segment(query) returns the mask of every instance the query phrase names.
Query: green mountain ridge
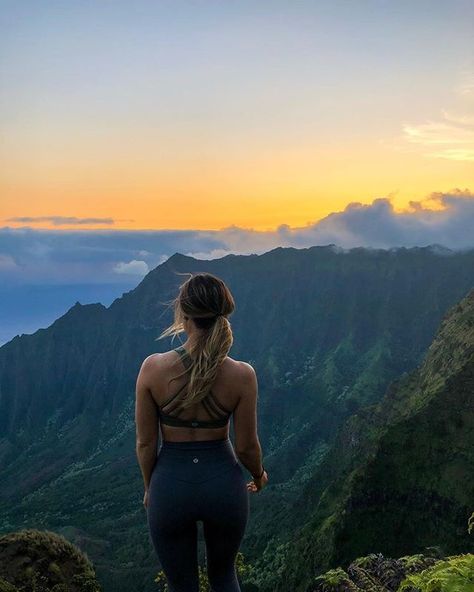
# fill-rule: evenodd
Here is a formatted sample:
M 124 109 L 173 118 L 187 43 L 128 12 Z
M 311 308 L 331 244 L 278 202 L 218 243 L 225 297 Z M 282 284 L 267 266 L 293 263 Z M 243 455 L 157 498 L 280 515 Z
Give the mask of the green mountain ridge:
M 278 248 L 263 255 L 231 256 L 203 262 L 178 253 L 150 272 L 135 289 L 124 294 L 107 308 L 100 304 L 84 305 L 78 303 L 48 328 L 14 339 L 0 348 L 0 463 L 3 472 L 0 487 L 0 533 L 25 527 L 48 528 L 78 541 L 94 562 L 105 591 L 124 592 L 131 588 L 146 592 L 154 589 L 152 578 L 157 566 L 148 537 L 141 500 L 141 479 L 135 458 L 133 413 L 135 381 L 141 361 L 152 352 L 170 349 L 170 345 L 154 339 L 171 320 L 171 312 L 162 305 L 173 297 L 186 272 L 207 270 L 225 279 L 235 296 L 237 308 L 231 319 L 235 340 L 230 356 L 251 362 L 258 372 L 260 393 L 259 430 L 271 483 L 261 494 L 251 499 L 251 517 L 242 550 L 251 563 L 261 557 L 270 570 L 273 561 L 285 561 L 289 533 L 312 519 L 324 481 L 317 467 L 325 465 L 329 478 L 334 470 L 325 460 L 341 425 L 355 412 L 361 418 L 367 405 L 379 402 L 390 383 L 418 366 L 448 308 L 461 300 L 474 284 L 474 251 L 445 254 L 428 248 L 387 250 L 353 249 L 341 252 L 330 246 L 304 249 Z
M 283 570 L 288 576 L 284 583 L 263 585 L 258 590 L 305 591 L 313 575 L 328 569 L 346 565 L 356 557 L 375 552 L 392 556 L 420 553 L 430 546 L 437 546 L 447 553 L 464 553 L 474 551 L 474 545 L 465 527 L 474 503 L 474 289 L 451 309 L 444 317 L 438 332 L 420 367 L 391 384 L 384 398 L 377 404 L 362 409 L 342 426 L 335 443 L 307 484 L 299 500 L 288 512 L 302 526 L 293 529 L 293 535 L 285 542 Z

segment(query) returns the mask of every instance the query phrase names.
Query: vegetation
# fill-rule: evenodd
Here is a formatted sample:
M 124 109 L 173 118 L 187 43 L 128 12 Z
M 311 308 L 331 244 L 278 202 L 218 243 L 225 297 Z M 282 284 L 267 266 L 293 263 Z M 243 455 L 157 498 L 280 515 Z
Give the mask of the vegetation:
M 340 253 L 330 245 L 305 249 L 278 248 L 259 256 L 234 256 L 206 262 L 177 254 L 149 273 L 138 286 L 108 306 L 77 304 L 46 329 L 18 337 L 0 348 L 0 534 L 31 526 L 60 532 L 92 557 L 98 578 L 106 592 L 153 591 L 156 560 L 148 534 L 142 499 L 142 480 L 135 458 L 133 409 L 135 380 L 142 360 L 157 349 L 156 335 L 171 321 L 162 304 L 174 293 L 180 280 L 175 271 L 209 270 L 226 280 L 241 304 L 232 321 L 235 337 L 231 356 L 251 362 L 259 374 L 260 435 L 271 482 L 260 495 L 251 497 L 250 519 L 241 550 L 252 564 L 243 585 L 260 592 L 303 592 L 309 578 L 377 550 L 390 557 L 421 553 L 428 544 L 442 545 L 444 555 L 467 551 L 465 534 L 458 535 L 458 525 L 465 516 L 472 479 L 472 456 L 468 436 L 473 416 L 468 404 L 472 386 L 468 354 L 473 344 L 469 324 L 473 312 L 462 305 L 459 314 L 447 315 L 474 284 L 474 250 L 442 256 L 429 247 L 391 250 L 355 249 Z M 444 329 L 432 349 L 434 334 L 445 319 Z M 415 372 L 430 347 L 429 362 Z M 203 542 L 201 538 L 199 561 L 204 564 Z
M 94 568 L 92 564 L 82 551 L 62 536 L 50 531 L 41 531 L 34 529 L 26 529 L 16 532 L 9 533 L 0 537 L 0 571 L 2 578 L 0 582 L 0 592 L 101 592 L 101 588 L 96 580 Z
M 408 576 L 401 585 L 397 592 L 474 592 L 474 555 L 470 554 L 460 554 L 462 555 L 449 557 L 447 559 L 439 561 L 431 567 L 422 571 L 421 573 Z
M 396 559 L 385 558 L 379 553 L 359 558 L 352 562 L 346 570 L 339 567 L 330 570 L 314 579 L 311 592 L 474 592 L 474 554 L 464 554 L 442 558 L 422 555 L 406 556 Z M 468 522 L 468 532 L 471 533 L 474 519 L 474 512 Z
M 237 576 L 240 580 L 246 577 L 250 569 L 244 562 L 244 558 L 243 553 L 239 552 L 235 561 Z M 199 574 L 199 592 L 211 592 L 211 590 L 206 569 L 200 565 L 198 566 Z M 161 569 L 154 581 L 159 585 L 159 592 L 169 592 L 169 588 L 166 582 L 166 577 L 163 571 Z
M 311 477 L 294 506 L 287 509 L 296 523 L 290 538 L 282 569 L 286 579 L 275 586 L 272 573 L 265 570 L 266 564 L 258 558 L 254 561 L 259 578 L 261 592 L 305 592 L 312 574 L 320 574 L 350 563 L 354 557 L 362 557 L 375 550 L 389 557 L 424 554 L 427 547 L 436 546 L 444 557 L 473 551 L 473 544 L 466 530 L 458 528 L 461 521 L 466 519 L 474 488 L 472 433 L 474 418 L 472 395 L 474 384 L 474 289 L 446 314 L 436 336 L 419 368 L 404 376 L 390 386 L 380 403 L 361 409 L 342 426 L 335 443 Z

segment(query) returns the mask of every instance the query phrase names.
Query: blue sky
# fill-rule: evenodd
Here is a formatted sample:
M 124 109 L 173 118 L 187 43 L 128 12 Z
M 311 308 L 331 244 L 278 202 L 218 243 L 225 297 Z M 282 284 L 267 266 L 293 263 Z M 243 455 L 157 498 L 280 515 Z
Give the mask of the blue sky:
M 39 327 L 76 301 L 107 301 L 136 285 L 146 273 L 177 251 L 207 260 L 231 253 L 261 253 L 281 245 L 299 247 L 333 243 L 342 248 L 442 245 L 454 249 L 474 247 L 474 1 L 231 1 L 39 1 L 0 1 L 0 163 L 0 282 L 5 288 L 0 295 L 8 335 L 34 327 L 35 319 L 20 308 L 31 309 L 36 297 Z

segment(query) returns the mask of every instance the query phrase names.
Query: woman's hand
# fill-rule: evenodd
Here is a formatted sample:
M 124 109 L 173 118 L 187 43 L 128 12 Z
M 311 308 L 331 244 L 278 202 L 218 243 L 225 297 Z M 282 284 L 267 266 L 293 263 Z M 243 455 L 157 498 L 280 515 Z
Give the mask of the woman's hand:
M 144 495 L 143 502 L 144 507 L 147 508 L 148 506 L 148 489 L 145 489 Z
M 256 493 L 260 491 L 267 484 L 268 480 L 268 476 L 266 471 L 265 470 L 261 478 L 255 478 L 251 481 L 247 483 L 247 487 L 248 491 L 252 493 Z

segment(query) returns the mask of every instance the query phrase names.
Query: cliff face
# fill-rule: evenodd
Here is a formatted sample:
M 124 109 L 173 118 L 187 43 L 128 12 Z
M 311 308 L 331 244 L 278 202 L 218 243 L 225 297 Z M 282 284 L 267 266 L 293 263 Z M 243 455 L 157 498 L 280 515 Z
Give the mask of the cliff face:
M 285 482 L 298 467 L 295 452 L 313 442 L 316 429 L 321 441 L 329 440 L 342 419 L 364 404 L 378 401 L 389 381 L 416 366 L 430 342 L 443 313 L 474 284 L 474 251 L 443 256 L 428 248 L 399 249 L 391 251 L 356 249 L 340 254 L 330 247 L 314 247 L 307 249 L 279 248 L 260 256 L 228 256 L 215 261 L 201 261 L 177 254 L 148 274 L 139 285 L 106 308 L 100 304 L 82 305 L 78 303 L 48 328 L 16 338 L 0 348 L 0 465 L 17 464 L 27 448 L 29 458 L 37 457 L 42 470 L 24 469 L 25 491 L 57 475 L 70 463 L 79 461 L 95 446 L 98 432 L 106 439 L 117 433 L 117 423 L 131 401 L 140 362 L 151 352 L 169 349 L 169 343 L 153 340 L 171 320 L 171 312 L 163 305 L 174 296 L 185 272 L 207 270 L 220 276 L 232 287 L 238 307 L 231 319 L 236 339 L 230 355 L 252 362 L 258 369 L 261 389 L 261 431 L 267 453 L 281 456 L 274 476 Z M 54 459 L 39 454 L 39 450 L 56 446 L 55 434 L 61 435 L 62 454 Z M 2 486 L 1 497 L 13 495 L 18 484 L 6 474 Z
M 136 377 L 142 360 L 151 353 L 176 347 L 176 342 L 154 340 L 171 321 L 172 311 L 163 306 L 175 296 L 186 272 L 209 271 L 224 279 L 234 294 L 237 306 L 231 321 L 235 339 L 230 356 L 253 363 L 259 378 L 259 431 L 272 483 L 260 497 L 252 499 L 252 512 L 243 549 L 250 562 L 266 553 L 270 556 L 291 530 L 311 519 L 333 465 L 327 465 L 327 475 L 316 471 L 342 423 L 355 412 L 347 438 L 361 447 L 352 457 L 344 447 L 330 457 L 339 456 L 338 468 L 356 462 L 367 444 L 357 434 L 365 431 L 366 406 L 380 400 L 390 382 L 419 364 L 448 308 L 461 299 L 474 284 L 474 251 L 445 255 L 428 248 L 388 250 L 356 249 L 341 253 L 329 246 L 305 249 L 279 248 L 262 255 L 232 256 L 205 262 L 177 254 L 148 274 L 139 285 L 106 308 L 100 304 L 82 305 L 78 303 L 48 328 L 16 338 L 0 348 L 0 462 L 2 477 L 0 485 L 0 532 L 28 526 L 81 533 L 81 546 L 93 558 L 103 582 L 110 581 L 109 589 L 129 590 L 143 574 L 143 590 L 153 589 L 146 576 L 154 562 L 140 508 L 141 478 L 135 457 L 133 412 Z
M 393 556 L 424 552 L 426 548 L 435 546 L 444 553 L 465 553 L 474 551 L 474 545 L 466 525 L 474 505 L 474 289 L 445 315 L 435 338 L 420 367 L 391 385 L 383 399 L 377 404 L 364 409 L 344 424 L 333 447 L 312 478 L 295 507 L 315 508 L 295 532 L 287 548 L 286 566 L 290 581 L 277 590 L 304 591 L 314 574 L 339 566 L 345 567 L 357 557 L 371 553 L 381 553 Z

